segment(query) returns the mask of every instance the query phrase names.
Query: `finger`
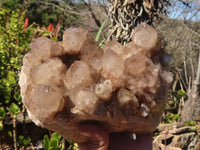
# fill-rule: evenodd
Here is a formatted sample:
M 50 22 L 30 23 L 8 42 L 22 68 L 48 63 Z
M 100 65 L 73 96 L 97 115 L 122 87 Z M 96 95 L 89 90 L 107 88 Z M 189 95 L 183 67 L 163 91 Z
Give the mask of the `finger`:
M 136 136 L 136 140 L 139 142 L 152 142 L 152 140 L 153 134 L 151 133 L 149 134 L 139 134 Z
M 110 134 L 110 137 L 109 150 L 134 150 L 132 149 L 139 150 L 152 150 L 152 134 L 138 135 L 136 135 L 136 140 L 133 139 L 131 133 L 112 133 L 114 134 Z
M 109 141 L 108 133 L 107 133 L 106 129 L 99 125 L 95 124 L 83 124 L 79 126 L 79 130 L 81 133 L 82 134 L 88 137 L 89 137 L 89 141 L 87 145 L 91 147 L 96 147 L 94 146 L 101 148 L 101 150 L 107 149 Z M 79 144 L 81 147 L 85 147 L 86 143 L 81 143 Z
M 83 124 L 79 126 L 79 130 L 81 133 L 86 135 L 86 136 L 94 138 L 98 140 L 106 140 L 108 139 L 108 135 L 107 132 L 104 127 L 101 126 L 96 124 Z
M 148 150 L 152 150 L 152 142 L 153 134 L 146 134 L 142 135 L 137 135 L 136 137 L 136 141 L 138 148 L 138 150 L 141 150 L 139 149 L 144 150 L 142 149 Z

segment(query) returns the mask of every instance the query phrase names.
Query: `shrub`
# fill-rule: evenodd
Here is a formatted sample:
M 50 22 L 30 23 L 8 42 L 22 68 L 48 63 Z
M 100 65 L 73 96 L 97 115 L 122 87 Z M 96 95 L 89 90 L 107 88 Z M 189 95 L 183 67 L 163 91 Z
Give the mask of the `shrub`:
M 27 26 L 29 27 L 24 27 L 25 13 L 18 10 L 14 11 L 7 10 L 1 8 L 0 11 L 0 106 L 1 110 L 0 123 L 1 125 L 5 115 L 2 114 L 5 114 L 9 110 L 12 114 L 16 112 L 16 114 L 19 113 L 20 109 L 19 105 L 21 104 L 20 89 L 19 91 L 18 80 L 18 74 L 20 70 L 20 68 L 22 64 L 22 59 L 24 55 L 29 49 L 29 43 L 31 42 L 31 38 L 33 33 L 33 25 Z

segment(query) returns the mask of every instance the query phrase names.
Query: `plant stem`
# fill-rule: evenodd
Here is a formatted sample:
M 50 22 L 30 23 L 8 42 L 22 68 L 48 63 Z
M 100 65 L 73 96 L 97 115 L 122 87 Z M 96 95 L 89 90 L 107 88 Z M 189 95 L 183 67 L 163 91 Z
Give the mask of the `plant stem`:
M 26 109 L 24 105 L 22 106 L 23 120 L 23 134 L 26 138 Z M 24 150 L 26 150 L 27 149 L 25 145 L 24 148 Z
M 16 132 L 16 115 L 13 115 L 13 138 L 14 146 L 14 150 L 17 150 L 17 145 Z

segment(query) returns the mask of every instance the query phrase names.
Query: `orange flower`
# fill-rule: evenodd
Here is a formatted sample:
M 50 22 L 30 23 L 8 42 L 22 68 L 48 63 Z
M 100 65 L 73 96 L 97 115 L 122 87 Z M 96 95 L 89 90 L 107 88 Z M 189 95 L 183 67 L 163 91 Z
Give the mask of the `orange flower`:
M 50 23 L 48 27 L 48 31 L 51 32 L 55 31 L 54 30 L 54 28 L 52 24 Z
M 29 20 L 27 16 L 24 23 L 24 28 L 27 28 L 29 23 Z

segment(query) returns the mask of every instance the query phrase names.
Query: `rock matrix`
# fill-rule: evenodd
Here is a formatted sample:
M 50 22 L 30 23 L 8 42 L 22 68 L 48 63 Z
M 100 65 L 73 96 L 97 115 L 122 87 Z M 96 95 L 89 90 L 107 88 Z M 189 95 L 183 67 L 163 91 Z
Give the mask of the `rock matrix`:
M 30 118 L 39 126 L 44 127 L 57 132 L 70 139 L 76 142 L 82 142 L 87 141 L 87 137 L 80 135 L 77 129 L 80 123 L 89 122 L 96 122 L 103 125 L 109 132 L 119 132 L 124 131 L 136 133 L 148 133 L 153 131 L 157 126 L 161 120 L 161 116 L 165 106 L 165 97 L 168 84 L 173 80 L 172 75 L 167 69 L 166 64 L 170 64 L 165 57 L 170 56 L 161 49 L 161 42 L 156 30 L 147 24 L 140 24 L 135 30 L 131 42 L 124 46 L 114 41 L 110 41 L 102 48 L 98 46 L 95 42 L 88 38 L 87 32 L 80 28 L 70 28 L 65 31 L 62 42 L 56 42 L 44 37 L 40 37 L 30 44 L 31 50 L 24 57 L 19 81 L 23 102 L 27 109 Z

